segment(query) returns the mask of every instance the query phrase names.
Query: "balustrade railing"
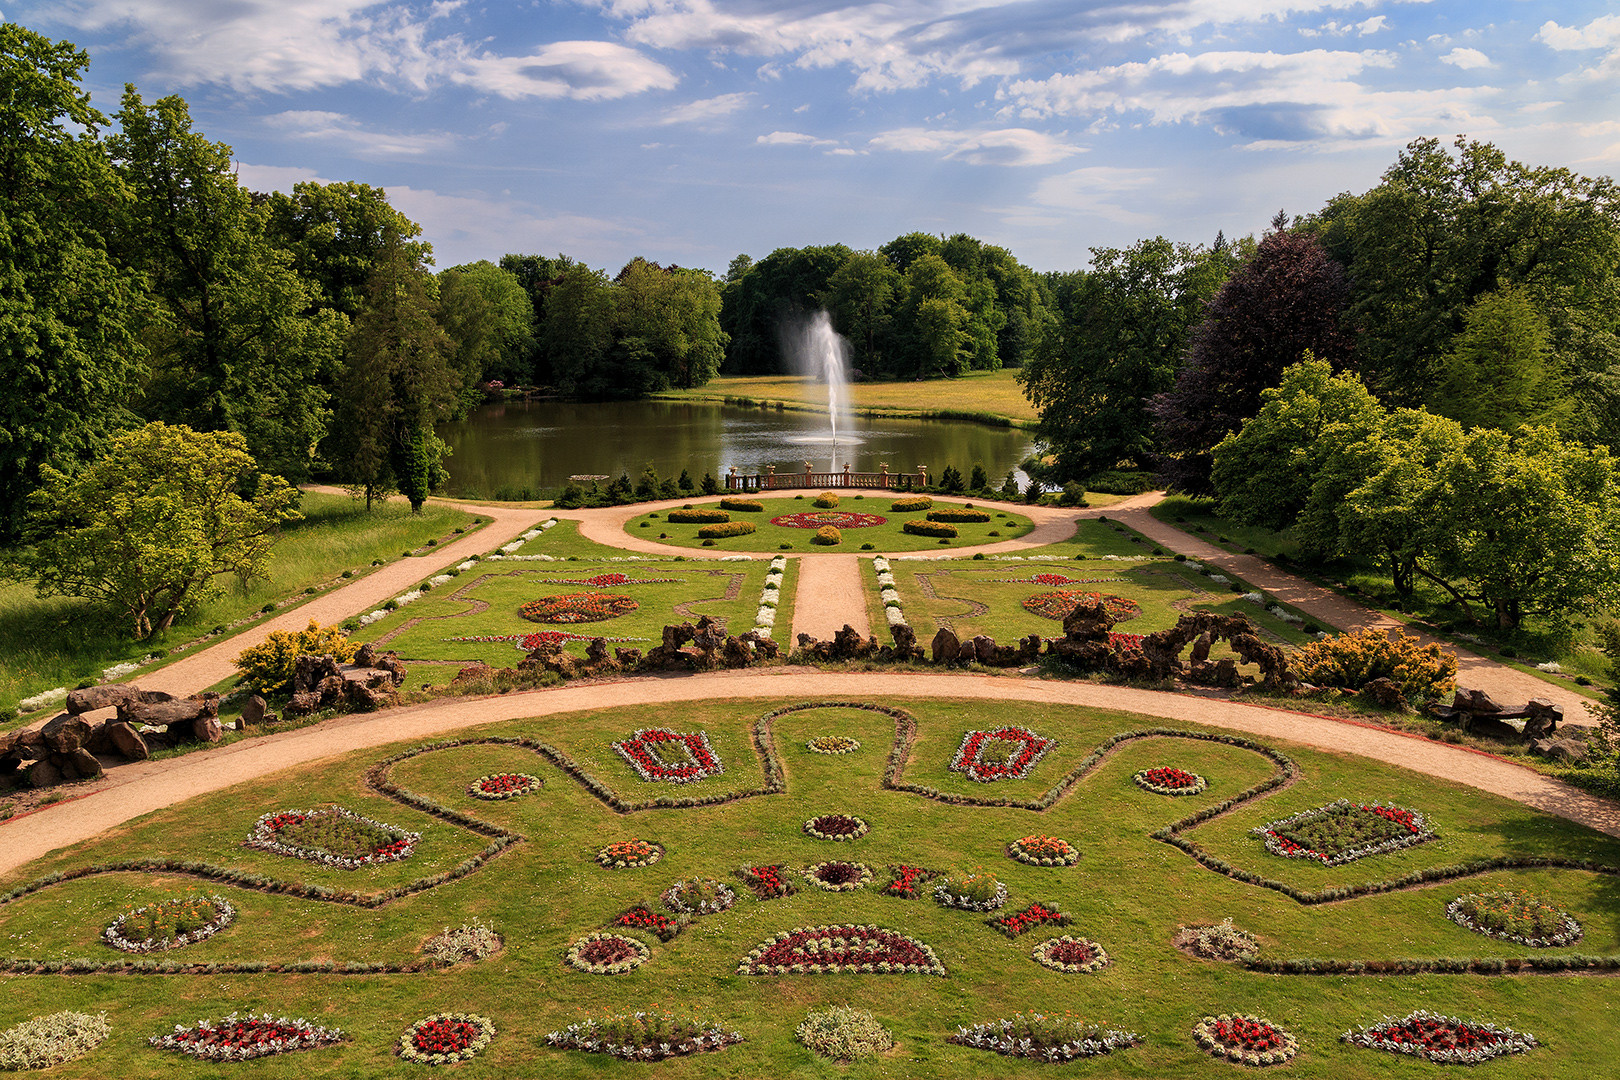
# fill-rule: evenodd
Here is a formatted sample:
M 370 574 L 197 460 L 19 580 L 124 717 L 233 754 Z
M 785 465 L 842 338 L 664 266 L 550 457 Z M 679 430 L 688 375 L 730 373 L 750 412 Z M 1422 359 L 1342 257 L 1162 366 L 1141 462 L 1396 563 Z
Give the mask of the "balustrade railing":
M 869 472 L 854 472 L 847 468 L 838 472 L 816 472 L 808 469 L 802 472 L 776 472 L 773 468 L 763 474 L 744 475 L 733 466 L 724 479 L 727 491 L 759 491 L 810 488 L 827 490 L 845 488 L 880 490 L 903 490 L 928 486 L 928 476 L 926 468 L 913 473 Z

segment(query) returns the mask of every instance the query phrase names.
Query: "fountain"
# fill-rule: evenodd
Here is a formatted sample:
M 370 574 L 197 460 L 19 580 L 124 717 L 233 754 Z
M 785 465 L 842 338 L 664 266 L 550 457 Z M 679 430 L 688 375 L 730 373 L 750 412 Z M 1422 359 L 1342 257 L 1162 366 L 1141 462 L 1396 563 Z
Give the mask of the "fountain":
M 829 427 L 827 434 L 796 436 L 789 441 L 802 445 L 830 445 L 830 473 L 839 471 L 838 452 L 840 444 L 853 444 L 860 441 L 853 433 L 849 414 L 847 384 L 847 341 L 833 330 L 829 313 L 821 309 L 788 341 L 789 353 L 794 367 L 799 373 L 825 383 L 827 388 Z

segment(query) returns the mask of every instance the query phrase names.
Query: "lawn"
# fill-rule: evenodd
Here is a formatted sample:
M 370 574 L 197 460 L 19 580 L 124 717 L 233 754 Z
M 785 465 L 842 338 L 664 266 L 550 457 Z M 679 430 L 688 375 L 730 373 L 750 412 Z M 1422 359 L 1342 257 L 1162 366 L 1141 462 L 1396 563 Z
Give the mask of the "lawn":
M 717 539 L 706 549 L 698 533 L 703 524 L 679 524 L 668 521 L 669 511 L 640 514 L 626 521 L 626 531 L 646 539 L 654 539 L 667 544 L 717 552 L 795 552 L 918 551 L 982 545 L 1017 538 L 1033 530 L 1033 523 L 1001 503 L 965 503 L 990 515 L 987 523 L 957 523 L 958 535 L 954 540 L 904 533 L 905 522 L 925 519 L 928 511 L 895 512 L 890 509 L 895 499 L 907 496 L 888 494 L 865 496 L 840 493 L 837 508 L 823 511 L 815 507 L 816 492 L 791 497 L 759 499 L 763 511 L 729 511 L 731 521 L 755 523 L 756 531 L 747 535 Z M 824 546 L 813 543 L 817 528 L 772 525 L 775 518 L 793 515 L 824 514 L 830 515 L 862 514 L 883 519 L 875 525 L 841 527 L 842 540 L 838 545 Z M 934 510 L 958 509 L 964 504 L 935 499 Z M 718 509 L 719 503 L 703 503 L 702 509 Z
M 1545 892 L 1586 927 L 1579 945 L 1540 953 L 1620 953 L 1617 877 L 1579 870 L 1507 870 L 1313 907 L 1205 869 L 1151 832 L 1234 797 L 1236 810 L 1183 833 L 1212 856 L 1302 889 L 1348 886 L 1494 855 L 1550 855 L 1620 864 L 1620 842 L 1495 796 L 1369 761 L 1275 743 L 1298 769 L 1294 782 L 1255 797 L 1244 794 L 1282 774 L 1277 761 L 1245 747 L 1166 736 L 1127 740 L 1087 769 L 1088 755 L 1110 737 L 1148 725 L 1132 714 L 1023 704 L 1002 717 L 987 703 L 882 701 L 914 716 L 917 737 L 901 757 L 897 780 L 957 799 L 1032 799 L 1075 778 L 1048 811 L 951 804 L 883 784 L 897 724 L 885 713 L 811 703 L 759 726 L 770 703 L 716 700 L 671 710 L 659 704 L 498 725 L 394 764 L 391 783 L 520 840 L 464 877 L 432 882 L 485 850 L 486 837 L 368 789 L 361 774 L 395 749 L 356 753 L 189 801 L 11 874 L 9 885 L 115 858 L 194 860 L 270 878 L 258 889 L 159 872 L 115 872 L 60 882 L 0 905 L 4 952 L 50 962 L 122 960 L 96 937 L 117 912 L 196 889 L 223 894 L 240 912 L 235 926 L 159 961 L 222 965 L 411 964 L 426 937 L 477 916 L 495 925 L 506 947 L 484 962 L 426 973 L 325 974 L 218 969 L 152 976 L 11 974 L 0 1026 L 66 1007 L 108 1012 L 114 1031 L 107 1045 L 52 1074 L 64 1077 L 214 1075 L 219 1071 L 145 1047 L 145 1036 L 233 1011 L 264 1011 L 344 1028 L 349 1044 L 245 1065 L 262 1077 L 394 1077 L 409 1069 L 391 1051 L 401 1029 L 431 1012 L 468 1011 L 491 1017 L 499 1034 L 459 1075 L 581 1077 L 641 1068 L 546 1046 L 545 1034 L 586 1016 L 640 1009 L 696 1012 L 742 1032 L 747 1041 L 716 1054 L 664 1063 L 660 1076 L 1048 1077 L 1052 1069 L 945 1043 L 956 1027 L 1031 1010 L 1068 1011 L 1142 1035 L 1140 1046 L 1065 1071 L 1088 1076 L 1188 1076 L 1233 1068 L 1202 1056 L 1189 1036 L 1200 1016 L 1227 1011 L 1262 1014 L 1295 1034 L 1302 1047 L 1288 1074 L 1337 1080 L 1415 1075 L 1427 1066 L 1339 1042 L 1342 1031 L 1421 1007 L 1535 1033 L 1543 1046 L 1490 1066 L 1493 1077 L 1582 1078 L 1608 1074 L 1617 1006 L 1610 978 L 1461 976 L 1274 976 L 1183 955 L 1169 944 L 1178 925 L 1228 918 L 1261 936 L 1262 960 L 1520 957 L 1534 950 L 1474 934 L 1444 918 L 1445 903 L 1464 892 L 1523 885 Z M 1439 839 L 1331 869 L 1268 854 L 1249 828 L 1339 798 L 1392 801 L 1426 814 Z M 947 975 L 811 974 L 739 976 L 737 963 L 762 941 L 796 926 L 872 923 L 931 945 Z M 260 814 L 334 802 L 423 836 L 410 859 L 350 873 L 243 848 L 240 841 Z M 583 975 L 561 961 L 567 946 L 638 902 L 657 909 L 660 891 L 691 876 L 712 876 L 738 887 L 733 909 L 700 918 L 668 944 L 642 933 L 651 961 L 621 976 Z M 946 871 L 991 870 L 1009 887 L 1008 912 L 1039 899 L 1074 921 L 1009 940 L 985 926 L 985 916 L 880 894 L 886 864 L 901 862 Z M 879 1061 L 835 1070 L 792 1039 L 806 1009 L 847 1001 L 869 1009 L 899 1037 L 896 1051 Z M 657 726 L 707 733 L 723 772 L 682 787 L 642 781 L 609 743 Z M 947 768 L 966 732 L 1015 722 L 1056 743 L 1024 779 L 975 784 Z M 757 901 L 732 874 L 744 862 L 802 866 L 833 857 L 862 862 L 876 871 L 873 887 L 826 893 L 803 881 L 794 896 Z M 1098 974 L 1062 975 L 1034 964 L 1029 950 L 1057 932 L 1087 937 L 1106 947 L 1114 962 Z M 1006 857 L 1004 845 L 1031 832 L 1066 838 L 1082 853 L 1072 868 L 1025 866 Z M 532 773 L 545 783 L 535 795 L 489 804 L 465 793 L 473 778 L 497 772 Z M 605 844 L 635 836 L 664 845 L 663 859 L 647 869 L 604 870 L 593 857 Z M 1173 799 L 1137 788 L 1134 772 L 1168 764 L 1207 778 L 1203 794 Z M 830 811 L 863 817 L 871 831 L 847 844 L 813 840 L 800 825 Z M 298 899 L 275 881 L 406 896 L 375 907 Z M 603 801 L 745 795 L 722 805 L 613 812 Z M 861 744 L 848 756 L 811 754 L 807 739 L 842 734 Z M 770 785 L 761 747 L 779 763 L 784 791 L 748 795 Z M 600 798 L 560 766 L 593 776 Z M 533 740 L 530 745 L 471 742 L 482 736 Z
M 1016 381 L 1016 370 L 1008 369 L 992 372 L 976 372 L 953 379 L 854 383 L 848 387 L 851 405 L 856 411 L 898 416 L 919 417 L 989 418 L 1032 426 L 1040 416 Z M 826 383 L 800 376 L 773 375 L 769 376 L 724 376 L 713 379 L 700 388 L 660 392 L 655 397 L 695 400 L 741 401 L 746 404 L 782 402 L 814 411 L 826 411 Z

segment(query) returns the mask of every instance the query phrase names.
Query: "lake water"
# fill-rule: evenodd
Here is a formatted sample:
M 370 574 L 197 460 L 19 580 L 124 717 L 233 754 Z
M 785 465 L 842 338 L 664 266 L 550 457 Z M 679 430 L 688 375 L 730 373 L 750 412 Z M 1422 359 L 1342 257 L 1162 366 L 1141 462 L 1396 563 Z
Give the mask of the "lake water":
M 885 462 L 892 472 L 913 471 L 921 463 L 935 476 L 952 464 L 967 477 L 974 463 L 982 463 L 995 485 L 1034 450 L 1029 432 L 958 421 L 853 417 L 852 430 L 835 448 L 828 439 L 828 419 L 821 414 L 673 401 L 576 403 L 546 402 L 489 404 L 479 408 L 465 421 L 441 426 L 438 433 L 454 450 L 446 465 L 451 478 L 445 494 L 474 497 L 520 497 L 521 487 L 535 492 L 562 486 L 572 474 L 638 477 L 649 461 L 663 478 L 688 470 L 696 481 L 707 471 L 719 479 L 733 466 L 746 475 L 774 466 L 778 472 L 802 472 L 807 459 L 817 472 L 839 470 L 847 462 L 855 472 L 877 472 Z

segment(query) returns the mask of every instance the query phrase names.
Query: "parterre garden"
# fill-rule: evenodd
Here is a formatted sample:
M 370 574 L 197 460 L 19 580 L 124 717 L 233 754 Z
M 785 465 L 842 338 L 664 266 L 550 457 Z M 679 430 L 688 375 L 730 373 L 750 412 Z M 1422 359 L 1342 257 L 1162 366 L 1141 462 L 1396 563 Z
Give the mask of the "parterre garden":
M 846 488 L 827 500 L 828 493 L 784 497 L 734 496 L 723 500 L 639 515 L 626 522 L 626 531 L 639 538 L 679 546 L 743 552 L 814 551 L 855 552 L 933 551 L 995 543 L 1024 536 L 1034 528 L 1032 522 L 1008 503 L 947 501 L 887 492 L 852 493 Z
M 1591 1077 L 1610 1067 L 1618 1000 L 1609 977 L 1518 976 L 1477 973 L 1528 957 L 1553 966 L 1620 954 L 1620 841 L 1469 788 L 1367 761 L 1192 728 L 1172 734 L 1122 712 L 943 701 L 709 703 L 605 710 L 469 730 L 448 741 L 360 752 L 181 804 L 11 875 L 0 913 L 7 991 L 0 1028 L 67 1010 L 108 1015 L 106 1041 L 56 1075 L 218 1075 L 217 1060 L 267 1054 L 252 1068 L 266 1076 L 390 1076 L 453 1060 L 466 1076 L 596 1076 L 668 1054 L 670 1075 L 822 1075 L 838 1070 L 811 1048 L 832 1046 L 822 1008 L 853 1003 L 870 1012 L 852 1073 L 911 1076 L 1038 1076 L 1061 1060 L 1087 1075 L 1187 1076 L 1285 1060 L 1302 1077 L 1415 1076 L 1430 1060 L 1487 1061 L 1500 1076 Z M 1258 950 L 1233 964 L 1179 950 L 1229 918 Z M 1373 973 L 1393 960 L 1423 974 Z

